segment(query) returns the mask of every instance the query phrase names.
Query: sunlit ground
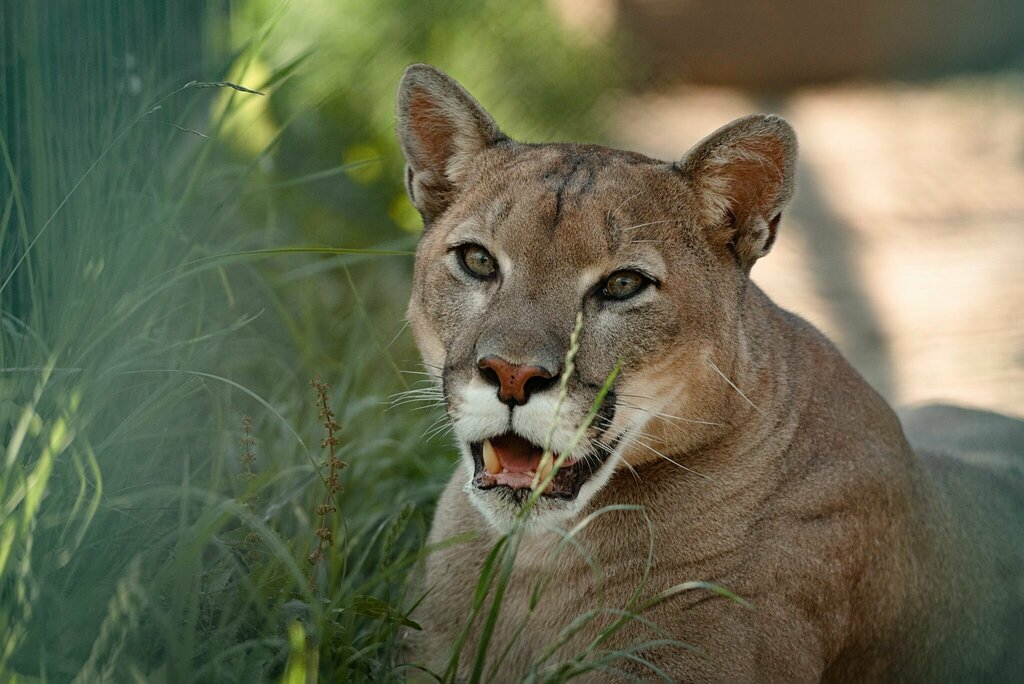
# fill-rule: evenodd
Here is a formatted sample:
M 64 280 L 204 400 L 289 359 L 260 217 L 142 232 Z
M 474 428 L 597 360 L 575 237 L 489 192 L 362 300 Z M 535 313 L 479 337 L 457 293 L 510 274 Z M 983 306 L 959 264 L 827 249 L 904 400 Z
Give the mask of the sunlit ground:
M 872 384 L 897 404 L 942 400 L 1024 414 L 1024 213 L 1024 86 L 1017 75 L 956 78 L 924 85 L 859 84 L 815 89 L 782 100 L 758 101 L 729 90 L 694 88 L 637 96 L 622 104 L 617 132 L 622 145 L 664 158 L 678 156 L 695 141 L 733 118 L 765 108 L 785 115 L 796 127 L 801 147 L 797 192 L 773 252 L 753 268 L 753 277 L 778 303 L 804 316 L 828 334 Z

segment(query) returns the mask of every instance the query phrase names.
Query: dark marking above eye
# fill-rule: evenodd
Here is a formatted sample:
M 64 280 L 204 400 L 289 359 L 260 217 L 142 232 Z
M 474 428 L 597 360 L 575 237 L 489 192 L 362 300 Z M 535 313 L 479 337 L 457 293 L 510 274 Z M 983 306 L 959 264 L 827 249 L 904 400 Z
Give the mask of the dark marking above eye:
M 549 170 L 543 173 L 540 180 L 555 194 L 552 222 L 552 228 L 556 228 L 561 221 L 564 205 L 568 195 L 578 197 L 590 192 L 596 184 L 597 170 L 590 155 L 575 153 L 566 154 L 562 161 L 562 166 L 557 169 Z
M 566 188 L 572 180 L 583 161 L 577 158 L 572 160 L 571 167 L 559 181 L 555 190 L 555 204 L 554 215 L 552 223 L 553 227 L 557 227 L 561 219 L 562 209 L 564 198 Z
M 587 175 L 580 185 L 577 192 L 581 195 L 589 194 L 596 184 L 597 172 L 593 166 L 588 164 L 585 169 Z

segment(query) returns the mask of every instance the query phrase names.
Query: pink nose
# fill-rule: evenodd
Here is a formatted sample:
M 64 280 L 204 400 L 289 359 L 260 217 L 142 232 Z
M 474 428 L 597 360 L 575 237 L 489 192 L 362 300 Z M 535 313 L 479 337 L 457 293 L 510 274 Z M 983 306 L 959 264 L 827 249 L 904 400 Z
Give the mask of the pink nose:
M 501 401 L 510 405 L 522 405 L 528 401 L 530 393 L 548 386 L 553 380 L 555 376 L 545 368 L 535 365 L 516 365 L 508 362 L 496 356 L 488 356 L 478 360 L 478 366 L 485 379 L 498 386 L 498 396 Z

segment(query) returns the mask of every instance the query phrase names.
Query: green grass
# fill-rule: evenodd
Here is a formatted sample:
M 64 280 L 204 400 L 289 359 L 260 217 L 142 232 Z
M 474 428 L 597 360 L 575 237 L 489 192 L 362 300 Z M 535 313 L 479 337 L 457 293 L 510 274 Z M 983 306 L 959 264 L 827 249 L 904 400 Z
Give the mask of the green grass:
M 461 64 L 494 98 L 508 86 L 501 74 L 527 79 L 524 98 L 496 103 L 524 131 L 595 131 L 596 109 L 585 117 L 579 99 L 602 91 L 572 64 L 613 64 L 612 53 L 564 46 L 537 2 L 491 36 L 474 28 L 504 15 L 499 3 L 458 3 L 450 16 L 423 17 L 423 30 L 375 59 L 373 42 L 346 24 L 351 44 L 293 50 L 303 25 L 278 4 L 242 3 L 228 17 L 190 2 L 129 9 L 112 0 L 73 9 L 30 3 L 0 10 L 5 30 L 0 173 L 0 679 L 22 681 L 302 681 L 311 670 L 327 681 L 404 680 L 401 632 L 416 625 L 417 574 L 435 499 L 454 468 L 456 452 L 444 437 L 442 413 L 418 375 L 418 357 L 403 321 L 416 237 L 401 199 L 401 167 L 387 118 L 401 65 L 419 58 Z M 596 618 L 607 625 L 593 644 L 569 662 L 556 662 L 554 649 L 537 661 L 532 677 L 559 682 L 640 657 L 639 651 L 608 651 L 607 638 L 645 607 L 637 603 L 616 609 L 586 607 L 565 637 Z M 519 526 L 498 540 L 476 586 L 474 619 L 492 634 L 522 536 Z M 324 433 L 311 377 L 327 380 L 338 425 L 339 492 L 325 511 Z M 436 677 L 453 682 L 459 656 L 472 665 L 474 682 L 496 674 L 510 646 L 485 640 L 473 654 L 454 643 L 450 668 Z M 373 17 L 353 4 L 347 11 L 379 29 L 416 4 L 388 0 Z M 372 82 L 354 105 L 340 97 L 369 59 Z M 312 581 L 308 558 L 322 525 L 334 537 Z M 538 61 L 522 65 L 512 59 L 530 39 L 538 44 Z M 208 47 L 227 32 L 232 44 Z M 577 113 L 568 121 L 554 104 Z
M 287 607 L 296 599 L 310 606 L 312 621 L 324 629 L 324 672 L 385 680 L 396 665 L 395 633 L 410 559 L 418 553 L 447 456 L 441 443 L 422 443 L 421 436 L 435 416 L 421 412 L 385 412 L 391 394 L 409 385 L 397 367 L 415 368 L 409 339 L 384 346 L 400 330 L 412 239 L 391 240 L 374 250 L 288 244 L 282 235 L 252 229 L 246 206 L 259 158 L 237 159 L 220 139 L 244 99 L 264 97 L 217 82 L 144 83 L 136 97 L 126 97 L 121 79 L 57 56 L 46 24 L 64 22 L 30 10 L 6 18 L 23 23 L 24 80 L 4 80 L 28 110 L 10 111 L 0 138 L 4 167 L 0 221 L 0 626 L 0 678 L 94 681 L 98 678 L 234 681 L 279 677 L 288 657 Z M 304 560 L 315 543 L 314 507 L 322 495 L 316 398 L 307 383 L 316 371 L 330 379 L 342 433 L 339 455 L 351 463 L 331 526 L 338 534 L 320 593 L 311 594 Z M 320 297 L 293 295 L 317 282 L 309 270 L 322 267 L 351 273 L 346 286 L 329 285 L 337 301 L 328 308 Z M 255 457 L 250 480 L 239 460 L 243 415 L 252 416 Z M 100 87 L 112 102 L 65 100 L 64 95 Z M 67 83 L 54 90 L 31 75 L 58 68 Z M 375 275 L 394 275 L 394 291 L 361 290 Z

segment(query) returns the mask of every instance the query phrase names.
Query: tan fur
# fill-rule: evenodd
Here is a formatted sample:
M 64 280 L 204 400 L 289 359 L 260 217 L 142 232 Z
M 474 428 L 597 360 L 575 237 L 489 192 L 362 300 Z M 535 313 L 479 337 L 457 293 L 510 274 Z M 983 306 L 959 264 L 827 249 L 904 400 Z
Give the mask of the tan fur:
M 752 610 L 704 590 L 680 592 L 622 627 L 601 649 L 616 649 L 669 635 L 696 648 L 645 648 L 638 654 L 675 680 L 724 681 L 1007 681 L 1024 677 L 1023 423 L 1001 417 L 1005 438 L 986 447 L 989 431 L 926 444 L 954 446 L 968 457 L 913 452 L 893 412 L 813 326 L 775 306 L 747 277 L 754 262 L 768 251 L 792 187 L 796 150 L 792 130 L 778 117 L 760 115 L 736 121 L 700 143 L 678 163 L 659 162 L 636 154 L 583 145 L 524 145 L 509 141 L 463 88 L 429 66 L 409 68 L 399 89 L 399 134 L 409 162 L 409 192 L 428 224 L 418 250 L 409 318 L 430 372 L 442 384 L 457 434 L 476 430 L 467 388 L 480 385 L 475 360 L 483 353 L 559 369 L 578 310 L 585 315 L 576 370 L 569 382 L 568 421 L 578 423 L 616 362 L 622 361 L 608 420 L 589 429 L 586 444 L 616 443 L 603 486 L 581 492 L 581 502 L 539 509 L 545 521 L 525 535 L 491 647 L 494 659 L 511 643 L 497 678 L 517 681 L 582 611 L 598 606 L 614 610 L 690 580 L 714 581 L 752 602 Z M 424 625 L 411 660 L 441 667 L 466 620 L 482 562 L 501 532 L 510 504 L 467 489 L 470 470 L 459 467 L 437 505 L 432 544 L 471 531 L 474 540 L 444 547 L 427 558 L 423 600 L 413 617 Z M 589 285 L 622 267 L 646 267 L 661 284 L 613 307 L 596 303 Z M 461 276 L 450 248 L 469 238 L 490 250 L 504 270 L 500 282 L 479 284 Z M 550 668 L 579 654 L 614 617 L 609 611 L 570 636 L 545 664 Z M 656 678 L 656 671 L 624 659 L 589 679 Z M 946 426 L 981 424 L 974 411 L 917 421 L 925 438 L 936 421 Z M 559 531 L 612 504 L 643 508 L 599 513 L 567 545 Z M 467 677 L 481 626 L 479 620 L 470 632 L 459 673 Z M 531 596 L 544 577 L 551 581 L 533 610 Z

